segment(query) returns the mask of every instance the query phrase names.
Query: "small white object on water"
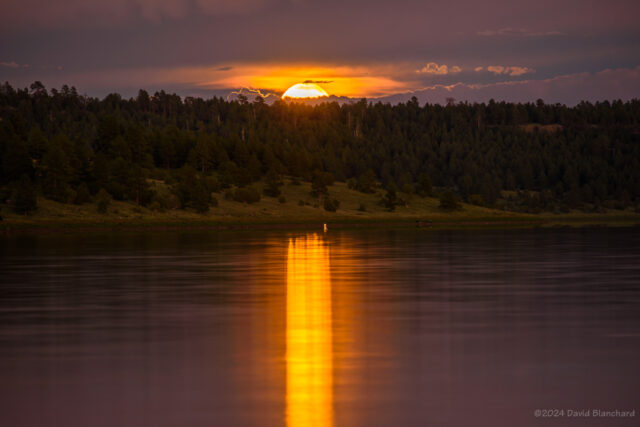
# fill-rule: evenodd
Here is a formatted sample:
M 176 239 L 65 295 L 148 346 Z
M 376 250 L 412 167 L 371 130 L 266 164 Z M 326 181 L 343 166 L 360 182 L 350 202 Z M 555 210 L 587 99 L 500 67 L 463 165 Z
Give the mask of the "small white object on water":
M 327 224 L 325 223 L 324 222 L 323 227 L 324 232 L 327 232 L 328 231 Z

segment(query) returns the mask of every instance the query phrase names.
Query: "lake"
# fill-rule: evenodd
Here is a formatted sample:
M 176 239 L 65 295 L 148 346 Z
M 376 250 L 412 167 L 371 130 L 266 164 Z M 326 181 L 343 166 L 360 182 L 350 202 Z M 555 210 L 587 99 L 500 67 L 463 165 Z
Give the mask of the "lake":
M 4 426 L 438 426 L 637 425 L 638 417 L 595 416 L 593 410 L 640 411 L 640 228 L 623 229 L 561 229 L 474 231 L 385 230 L 310 232 L 212 232 L 206 231 L 22 236 L 0 237 L 0 424 Z M 592 412 L 570 417 L 567 410 Z

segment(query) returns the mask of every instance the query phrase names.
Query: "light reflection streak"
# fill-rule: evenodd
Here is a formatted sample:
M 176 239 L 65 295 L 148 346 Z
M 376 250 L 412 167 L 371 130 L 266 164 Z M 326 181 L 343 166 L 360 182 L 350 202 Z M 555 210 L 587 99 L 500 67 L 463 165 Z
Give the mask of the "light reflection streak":
M 287 260 L 286 340 L 286 419 L 288 427 L 299 427 L 316 426 L 329 427 L 333 425 L 333 371 L 331 285 L 329 249 L 316 234 L 289 240 Z

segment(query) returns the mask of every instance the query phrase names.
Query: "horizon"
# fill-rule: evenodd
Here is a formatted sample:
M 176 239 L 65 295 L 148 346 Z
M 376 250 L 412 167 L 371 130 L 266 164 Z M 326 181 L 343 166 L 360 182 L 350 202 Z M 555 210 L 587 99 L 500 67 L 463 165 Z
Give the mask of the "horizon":
M 454 105 L 487 105 L 492 102 L 519 105 L 536 104 L 540 101 L 549 106 L 560 106 L 568 108 L 574 108 L 583 103 L 594 105 L 606 103 L 612 104 L 618 102 L 627 103 L 639 101 L 640 97 L 600 99 L 596 100 L 581 99 L 569 104 L 560 102 L 550 102 L 542 98 L 524 101 L 513 101 L 498 99 L 477 100 L 457 99 L 451 96 L 444 97 L 440 100 L 421 100 L 412 92 L 381 97 L 350 97 L 331 95 L 306 98 L 283 98 L 281 93 L 266 93 L 262 91 L 249 88 L 242 88 L 221 94 L 215 93 L 208 95 L 180 95 L 179 93 L 158 89 L 152 92 L 142 88 L 123 93 L 117 92 L 108 92 L 102 95 L 93 95 L 79 91 L 75 85 L 64 84 L 59 87 L 47 87 L 43 84 L 47 96 L 54 96 L 54 93 L 62 93 L 65 87 L 69 90 L 74 90 L 78 96 L 103 102 L 110 96 L 117 95 L 124 101 L 135 101 L 142 91 L 151 98 L 160 93 L 170 96 L 178 96 L 182 102 L 190 98 L 206 101 L 218 99 L 228 102 L 241 102 L 243 95 L 248 103 L 254 103 L 260 96 L 267 105 L 272 105 L 277 102 L 298 103 L 314 106 L 327 103 L 352 104 L 363 101 L 373 105 L 379 103 L 393 106 L 410 102 L 415 97 L 420 107 L 431 105 L 449 106 Z M 10 82 L 6 81 L 0 84 L 0 89 L 4 89 L 8 85 L 13 91 L 28 91 L 32 96 L 34 92 L 31 86 L 42 82 L 36 81 L 24 87 L 14 87 Z

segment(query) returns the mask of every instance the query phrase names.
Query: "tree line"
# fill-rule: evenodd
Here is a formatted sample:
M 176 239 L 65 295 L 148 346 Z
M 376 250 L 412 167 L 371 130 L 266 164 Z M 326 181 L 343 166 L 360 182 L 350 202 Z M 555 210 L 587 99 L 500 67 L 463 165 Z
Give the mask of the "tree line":
M 356 191 L 371 192 L 379 185 L 388 190 L 387 197 L 395 197 L 396 191 L 427 196 L 437 193 L 475 204 L 528 212 L 629 207 L 640 202 L 640 100 L 584 103 L 569 107 L 560 104 L 487 102 L 421 106 L 416 99 L 395 105 L 367 102 L 309 104 L 279 101 L 268 106 L 260 96 L 251 102 L 244 96 L 230 102 L 218 97 L 206 99 L 140 90 L 136 98 L 126 99 L 115 93 L 101 99 L 80 95 L 73 86 L 48 90 L 39 82 L 18 90 L 7 83 L 0 86 L 0 201 L 23 213 L 37 209 L 36 194 L 64 203 L 83 203 L 110 198 L 146 205 L 167 205 L 149 184 L 154 178 L 170 184 L 181 208 L 205 211 L 215 202 L 212 192 L 249 202 L 256 200 L 253 183 L 263 181 L 265 197 L 279 197 L 283 176 L 313 182 L 316 193 L 335 180 L 347 182 Z

